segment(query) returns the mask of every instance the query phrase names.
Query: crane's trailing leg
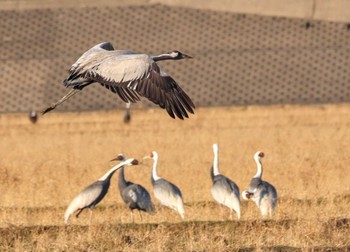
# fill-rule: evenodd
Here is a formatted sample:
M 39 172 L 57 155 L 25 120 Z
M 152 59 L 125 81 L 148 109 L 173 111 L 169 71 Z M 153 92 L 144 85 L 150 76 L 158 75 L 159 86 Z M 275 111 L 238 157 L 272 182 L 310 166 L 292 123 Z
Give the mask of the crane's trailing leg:
M 80 91 L 82 90 L 79 89 L 71 89 L 69 92 L 58 101 L 57 102 L 52 104 L 48 107 L 45 109 L 41 111 L 42 115 L 43 115 L 48 112 L 49 112 L 54 109 L 59 105 L 70 98 L 71 97 Z
M 124 118 L 123 119 L 125 123 L 129 123 L 131 119 L 130 105 L 131 105 L 129 101 L 128 103 L 126 103 Z

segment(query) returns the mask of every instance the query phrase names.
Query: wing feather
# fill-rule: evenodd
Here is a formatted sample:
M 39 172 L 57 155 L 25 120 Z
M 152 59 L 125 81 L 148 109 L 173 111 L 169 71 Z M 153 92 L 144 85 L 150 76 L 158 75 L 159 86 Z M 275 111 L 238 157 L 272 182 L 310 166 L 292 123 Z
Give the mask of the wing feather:
M 192 101 L 176 82 L 173 78 L 160 69 L 156 63 L 146 54 L 130 54 L 126 55 L 110 55 L 94 66 L 86 71 L 83 77 L 100 83 L 119 95 L 124 102 L 135 102 L 139 100 L 138 95 L 145 97 L 162 108 L 165 108 L 169 115 L 174 118 L 176 116 L 181 119 L 188 116 L 187 112 L 192 113 L 195 107 Z
M 100 58 L 103 54 L 105 52 L 114 50 L 113 45 L 109 42 L 103 42 L 101 43 L 96 45 L 91 48 L 81 55 L 78 59 L 71 67 L 69 71 L 72 75 L 73 74 L 81 70 L 81 68 L 87 64 L 92 63 L 94 63 L 94 58 Z

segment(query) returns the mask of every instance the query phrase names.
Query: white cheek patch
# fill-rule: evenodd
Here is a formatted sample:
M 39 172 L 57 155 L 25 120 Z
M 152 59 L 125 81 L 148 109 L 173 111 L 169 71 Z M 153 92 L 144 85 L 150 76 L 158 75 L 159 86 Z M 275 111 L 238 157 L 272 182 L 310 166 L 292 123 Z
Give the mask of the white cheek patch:
M 171 52 L 170 55 L 174 58 L 178 56 L 178 53 L 176 52 Z

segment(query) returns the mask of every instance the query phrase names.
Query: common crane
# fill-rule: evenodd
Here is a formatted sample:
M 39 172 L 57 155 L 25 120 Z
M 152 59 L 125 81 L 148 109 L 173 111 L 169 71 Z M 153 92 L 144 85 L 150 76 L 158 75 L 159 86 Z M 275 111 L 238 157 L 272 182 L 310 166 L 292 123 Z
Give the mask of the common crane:
M 183 202 L 182 194 L 180 190 L 177 186 L 170 182 L 158 176 L 157 172 L 158 158 L 158 154 L 156 151 L 152 151 L 150 155 L 144 158 L 153 158 L 153 166 L 151 180 L 153 187 L 154 194 L 156 198 L 160 203 L 160 204 L 170 208 L 178 212 L 180 216 L 184 219 L 185 214 Z
M 214 156 L 213 164 L 211 168 L 211 173 L 212 185 L 211 192 L 214 199 L 220 204 L 226 206 L 231 210 L 230 216 L 232 220 L 232 211 L 236 212 L 238 220 L 240 219 L 240 192 L 239 188 L 236 183 L 220 173 L 219 166 L 218 144 L 213 144 L 213 148 Z
M 251 200 L 256 203 L 257 207 L 259 208 L 263 218 L 272 217 L 277 203 L 277 192 L 274 186 L 267 182 L 262 180 L 263 167 L 261 161 L 264 156 L 264 152 L 259 151 L 254 154 L 254 159 L 257 165 L 257 172 L 251 180 L 248 190 L 242 192 L 243 199 L 247 200 Z
M 130 102 L 134 103 L 140 100 L 140 96 L 145 97 L 167 111 L 172 118 L 176 116 L 181 119 L 188 118 L 188 112 L 193 114 L 194 104 L 190 98 L 175 81 L 172 77 L 159 68 L 156 62 L 164 60 L 175 60 L 188 59 L 193 57 L 177 51 L 175 51 L 154 56 L 125 50 L 114 50 L 113 45 L 109 42 L 104 42 L 94 46 L 83 54 L 71 67 L 69 71 L 69 75 L 64 81 L 64 86 L 72 88 L 69 92 L 58 101 L 52 104 L 42 111 L 42 115 L 54 109 L 60 104 L 90 84 L 97 82 L 111 91 L 118 94 L 122 100 L 126 103 Z
M 133 158 L 132 158 L 120 163 L 112 168 L 98 180 L 88 186 L 75 197 L 71 202 L 65 212 L 64 217 L 64 221 L 67 225 L 69 217 L 76 212 L 76 217 L 78 218 L 80 214 L 85 208 L 89 208 L 90 212 L 90 220 L 91 222 L 92 212 L 93 208 L 102 200 L 107 193 L 110 185 L 110 181 L 115 171 L 119 169 L 124 166 L 128 166 L 137 165 L 138 161 Z

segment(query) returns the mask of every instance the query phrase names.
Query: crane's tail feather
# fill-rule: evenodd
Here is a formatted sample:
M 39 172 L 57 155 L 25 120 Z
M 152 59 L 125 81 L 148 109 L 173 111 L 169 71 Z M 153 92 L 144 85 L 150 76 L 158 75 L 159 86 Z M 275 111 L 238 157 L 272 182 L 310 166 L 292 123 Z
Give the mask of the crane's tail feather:
M 78 196 L 73 199 L 67 208 L 64 214 L 64 221 L 67 225 L 68 220 L 73 213 L 77 211 L 79 211 L 77 215 L 81 214 L 79 213 L 85 208 L 81 208 L 78 195 Z
M 185 213 L 184 206 L 182 198 L 178 198 L 177 209 L 177 210 L 183 220 L 185 217 Z

